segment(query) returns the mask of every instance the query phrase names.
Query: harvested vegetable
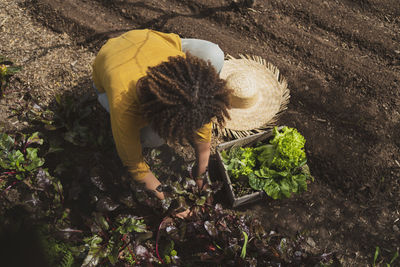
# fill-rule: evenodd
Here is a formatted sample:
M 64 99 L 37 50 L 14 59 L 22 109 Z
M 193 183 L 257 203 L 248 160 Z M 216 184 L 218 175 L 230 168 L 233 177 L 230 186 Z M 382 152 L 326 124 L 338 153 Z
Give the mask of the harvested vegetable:
M 273 136 L 268 144 L 263 143 L 259 144 L 254 147 L 237 147 L 221 153 L 225 166 L 231 176 L 237 179 L 244 176 L 248 177 L 248 183 L 251 188 L 255 190 L 264 190 L 266 194 L 274 199 L 279 199 L 289 197 L 294 193 L 298 193 L 307 190 L 307 181 L 313 180 L 306 163 L 307 161 L 304 149 L 305 139 L 295 128 L 284 127 L 279 131 L 276 126 L 273 130 Z

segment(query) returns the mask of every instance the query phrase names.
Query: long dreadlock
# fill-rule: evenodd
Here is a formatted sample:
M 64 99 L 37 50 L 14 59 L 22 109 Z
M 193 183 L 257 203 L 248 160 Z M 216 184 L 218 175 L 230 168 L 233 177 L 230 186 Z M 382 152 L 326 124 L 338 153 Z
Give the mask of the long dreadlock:
M 185 140 L 192 141 L 193 134 L 204 125 L 210 122 L 212 118 L 216 118 L 218 124 L 223 125 L 224 121 L 224 117 L 229 118 L 227 111 L 229 107 L 229 90 L 226 86 L 226 82 L 220 78 L 214 67 L 209 63 L 188 53 L 185 57 L 179 56 L 173 57 L 169 57 L 167 61 L 148 69 L 147 74 L 141 81 L 139 85 L 142 108 L 142 113 L 159 136 L 167 140 L 181 143 Z

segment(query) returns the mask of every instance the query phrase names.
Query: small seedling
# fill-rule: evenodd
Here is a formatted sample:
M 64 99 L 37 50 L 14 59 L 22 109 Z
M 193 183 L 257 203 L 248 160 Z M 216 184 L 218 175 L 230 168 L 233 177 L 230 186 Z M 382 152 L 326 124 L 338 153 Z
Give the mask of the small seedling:
M 57 95 L 55 98 L 57 106 L 53 114 L 53 119 L 51 123 L 46 125 L 46 129 L 51 130 L 56 130 L 61 129 L 65 131 L 63 135 L 65 140 L 75 145 L 81 146 L 86 145 L 89 141 L 93 139 L 90 134 L 89 127 L 83 121 L 88 118 L 92 111 L 92 107 L 89 103 L 88 98 L 84 98 L 78 99 L 71 96 L 65 96 Z
M 384 260 L 380 260 L 382 261 L 378 262 L 378 259 L 380 251 L 380 249 L 377 245 L 374 256 L 373 267 L 377 267 L 381 266 L 390 267 L 395 265 L 392 265 L 396 260 L 399 256 L 399 252 L 397 250 L 396 252 L 392 258 L 389 263 L 383 263 Z
M 10 77 L 22 69 L 20 68 L 22 67 L 14 66 L 13 62 L 10 61 L 6 59 L 2 56 L 0 54 L 0 97 L 3 97 L 4 95 L 5 90 L 9 83 Z

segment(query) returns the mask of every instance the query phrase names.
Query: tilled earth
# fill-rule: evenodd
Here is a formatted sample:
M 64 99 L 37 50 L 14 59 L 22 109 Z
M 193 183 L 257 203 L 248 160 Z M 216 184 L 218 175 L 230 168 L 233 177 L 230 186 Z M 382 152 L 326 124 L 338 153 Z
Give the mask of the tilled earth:
M 379 246 L 383 254 L 389 258 L 400 246 L 400 72 L 400 2 L 396 0 L 326 0 L 271 1 L 187 0 L 110 1 L 104 0 L 28 0 L 18 1 L 18 8 L 43 31 L 54 31 L 58 39 L 46 49 L 36 51 L 30 59 L 24 59 L 24 54 L 33 53 L 28 47 L 0 48 L 1 52 L 26 64 L 35 62 L 49 53 L 57 53 L 57 48 L 68 47 L 67 52 L 60 50 L 60 59 L 72 60 L 72 69 L 63 69 L 57 61 L 47 65 L 54 71 L 40 81 L 43 90 L 38 89 L 38 83 L 26 84 L 32 77 L 20 76 L 21 87 L 30 85 L 43 100 L 56 89 L 54 84 L 61 83 L 69 90 L 81 90 L 90 84 L 90 60 L 107 39 L 128 30 L 138 28 L 150 28 L 166 32 L 174 32 L 183 37 L 205 39 L 216 43 L 229 55 L 247 54 L 261 56 L 279 68 L 282 75 L 287 79 L 291 93 L 291 101 L 287 111 L 280 117 L 279 124 L 295 127 L 305 136 L 309 165 L 316 180 L 310 187 L 308 192 L 287 200 L 262 202 L 242 208 L 252 211 L 261 218 L 267 228 L 290 234 L 305 233 L 310 237 L 309 244 L 320 252 L 334 252 L 344 266 L 365 266 L 372 263 L 375 247 Z M 26 30 L 27 34 L 36 35 L 34 43 L 41 44 L 40 33 Z M 12 26 L 0 25 L 12 31 L 13 27 L 26 27 L 20 22 Z M 2 101 L 3 108 L 14 101 Z M 12 38 L 24 40 L 24 36 L 16 36 Z M 86 58 L 79 57 L 84 49 Z M 75 73 L 78 77 L 74 78 L 69 77 Z

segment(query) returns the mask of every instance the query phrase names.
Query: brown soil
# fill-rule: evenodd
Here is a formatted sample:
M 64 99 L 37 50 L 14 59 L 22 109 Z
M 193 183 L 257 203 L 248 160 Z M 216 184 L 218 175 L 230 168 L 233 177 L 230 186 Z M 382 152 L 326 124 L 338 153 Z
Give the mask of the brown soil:
M 261 56 L 277 66 L 288 82 L 291 93 L 291 101 L 288 109 L 279 120 L 279 124 L 295 127 L 306 137 L 309 165 L 316 180 L 307 193 L 285 200 L 261 202 L 244 208 L 260 216 L 267 228 L 290 234 L 298 232 L 306 233 L 310 237 L 309 242 L 318 251 L 335 253 L 344 266 L 364 266 L 371 264 L 376 245 L 389 258 L 400 247 L 400 89 L 400 4 L 398 0 L 344 0 L 332 1 L 310 0 L 287 1 L 277 0 L 270 1 L 188 0 L 109 1 L 105 0 L 27 0 L 18 6 L 47 28 L 61 34 L 67 34 L 75 46 L 96 53 L 105 40 L 130 29 L 147 28 L 176 33 L 183 37 L 205 39 L 216 43 L 229 55 L 248 54 Z M 50 80 L 65 79 L 65 72 L 55 68 Z M 79 85 L 70 85 L 68 90 L 80 90 Z M 82 83 L 86 85 L 90 83 L 88 74 Z

